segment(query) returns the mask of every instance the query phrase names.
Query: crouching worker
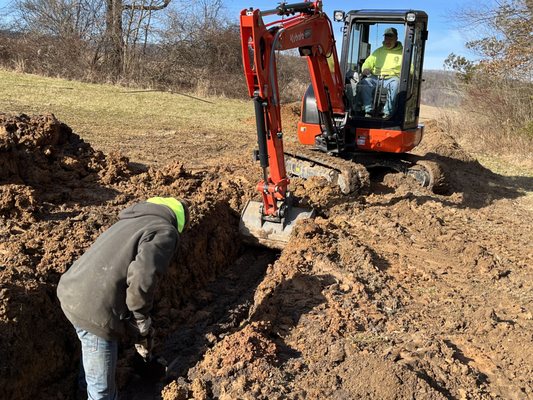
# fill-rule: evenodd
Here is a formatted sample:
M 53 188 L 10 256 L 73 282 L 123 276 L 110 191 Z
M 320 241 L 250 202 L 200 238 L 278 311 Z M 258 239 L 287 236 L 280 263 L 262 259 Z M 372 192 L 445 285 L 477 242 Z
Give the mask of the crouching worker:
M 145 348 L 147 336 L 153 332 L 151 314 L 157 279 L 166 271 L 176 252 L 179 235 L 185 230 L 189 222 L 189 213 L 186 203 L 173 198 L 154 197 L 123 210 L 119 215 L 119 221 L 106 230 L 60 279 L 57 292 L 63 312 L 74 327 L 81 343 L 82 362 L 89 399 L 117 399 L 115 376 L 119 340 L 129 336 L 137 343 L 136 348 L 140 355 L 146 357 L 150 350 Z

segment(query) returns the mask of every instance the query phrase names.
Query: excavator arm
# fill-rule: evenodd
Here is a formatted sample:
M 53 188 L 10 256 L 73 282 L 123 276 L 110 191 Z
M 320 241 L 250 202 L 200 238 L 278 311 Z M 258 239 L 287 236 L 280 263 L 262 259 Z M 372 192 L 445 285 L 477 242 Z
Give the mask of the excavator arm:
M 276 51 L 280 50 L 299 49 L 300 55 L 306 57 L 322 126 L 326 137 L 342 142 L 342 133 L 335 123 L 335 117 L 343 118 L 345 113 L 345 103 L 342 76 L 339 64 L 331 22 L 323 12 L 321 0 L 290 4 L 282 3 L 275 9 L 264 11 L 249 9 L 242 10 L 240 18 L 241 45 L 245 76 L 249 94 L 254 102 L 256 119 L 258 148 L 257 157 L 263 170 L 263 179 L 257 184 L 257 190 L 262 194 L 262 205 L 259 209 L 262 221 L 280 223 L 287 215 L 289 205 L 287 201 L 289 179 L 287 175 L 283 147 L 283 134 L 280 107 L 276 60 Z M 268 15 L 278 15 L 285 18 L 265 25 L 263 17 Z

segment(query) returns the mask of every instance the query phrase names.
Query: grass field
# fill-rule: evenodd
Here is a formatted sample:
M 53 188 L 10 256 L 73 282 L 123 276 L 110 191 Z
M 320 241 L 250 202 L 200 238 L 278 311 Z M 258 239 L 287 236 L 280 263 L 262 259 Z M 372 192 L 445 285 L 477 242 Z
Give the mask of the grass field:
M 106 140 L 119 140 L 123 136 L 132 136 L 143 135 L 150 132 L 173 131 L 195 133 L 210 131 L 221 132 L 238 129 L 239 121 L 254 115 L 252 103 L 248 101 L 219 98 L 202 99 L 184 94 L 140 90 L 110 85 L 92 84 L 11 72 L 0 70 L 0 112 L 35 114 L 52 113 L 76 132 L 100 148 L 105 145 Z
M 160 138 L 162 144 L 175 140 L 185 140 L 190 135 L 225 135 L 228 139 L 229 152 L 232 146 L 242 148 L 245 142 L 255 140 L 250 134 L 253 130 L 254 113 L 252 101 L 221 98 L 201 98 L 184 93 L 175 93 L 134 89 L 112 85 L 92 84 L 0 70 L 0 112 L 35 114 L 52 113 L 97 149 L 108 152 L 109 148 L 116 148 L 118 143 L 124 142 L 124 152 L 130 156 L 135 156 L 145 162 L 152 162 L 155 157 L 148 158 L 130 149 L 149 138 Z M 515 165 L 511 157 L 502 158 L 475 151 L 476 157 L 486 166 L 502 175 L 533 176 L 533 171 L 522 163 Z M 421 121 L 443 118 L 443 111 L 438 108 L 422 105 Z M 187 151 L 194 147 L 191 143 Z M 287 139 L 294 140 L 291 134 Z M 248 137 L 242 138 L 244 132 Z M 468 142 L 461 145 L 468 146 Z

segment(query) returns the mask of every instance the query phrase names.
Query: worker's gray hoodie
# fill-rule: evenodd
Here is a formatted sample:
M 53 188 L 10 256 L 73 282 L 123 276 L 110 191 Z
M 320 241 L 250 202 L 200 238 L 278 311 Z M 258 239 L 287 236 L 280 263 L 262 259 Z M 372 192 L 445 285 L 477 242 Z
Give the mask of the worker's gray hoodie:
M 62 276 L 58 285 L 57 294 L 64 312 L 73 325 L 108 340 L 117 339 L 125 334 L 127 319 L 133 317 L 139 319 L 149 315 L 152 307 L 155 286 L 158 277 L 165 272 L 176 250 L 178 237 L 175 214 L 168 206 L 143 202 L 123 210 L 119 215 L 119 220 L 100 236 L 92 245 Z

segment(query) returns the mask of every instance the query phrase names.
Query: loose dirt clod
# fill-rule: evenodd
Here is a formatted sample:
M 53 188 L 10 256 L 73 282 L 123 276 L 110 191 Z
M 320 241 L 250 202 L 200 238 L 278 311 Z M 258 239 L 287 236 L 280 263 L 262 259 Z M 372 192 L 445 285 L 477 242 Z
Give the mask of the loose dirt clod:
M 296 226 L 293 238 L 280 254 L 242 246 L 237 233 L 239 211 L 252 195 L 259 174 L 246 155 L 218 159 L 218 167 L 190 169 L 188 159 L 176 160 L 160 168 L 136 165 L 111 148 L 108 156 L 96 150 L 52 116 L 0 116 L 0 376 L 0 397 L 14 399 L 66 399 L 74 397 L 79 353 L 77 338 L 60 310 L 54 291 L 59 277 L 102 231 L 112 224 L 121 208 L 153 195 L 169 195 L 188 199 L 192 205 L 192 228 L 180 241 L 180 252 L 158 290 L 154 312 L 157 331 L 156 351 L 170 362 L 169 380 L 156 384 L 147 381 L 133 369 L 131 347 L 121 348 L 118 375 L 122 399 L 201 399 L 448 398 L 525 398 L 533 396 L 533 354 L 523 350 L 531 347 L 533 292 L 531 207 L 525 190 L 533 190 L 531 180 L 503 177 L 485 169 L 445 134 L 429 123 L 419 154 L 442 163 L 449 179 L 450 193 L 446 196 L 435 195 L 406 178 L 393 174 L 373 183 L 367 195 L 345 196 L 319 179 L 290 182 L 300 204 L 317 208 L 318 217 Z

